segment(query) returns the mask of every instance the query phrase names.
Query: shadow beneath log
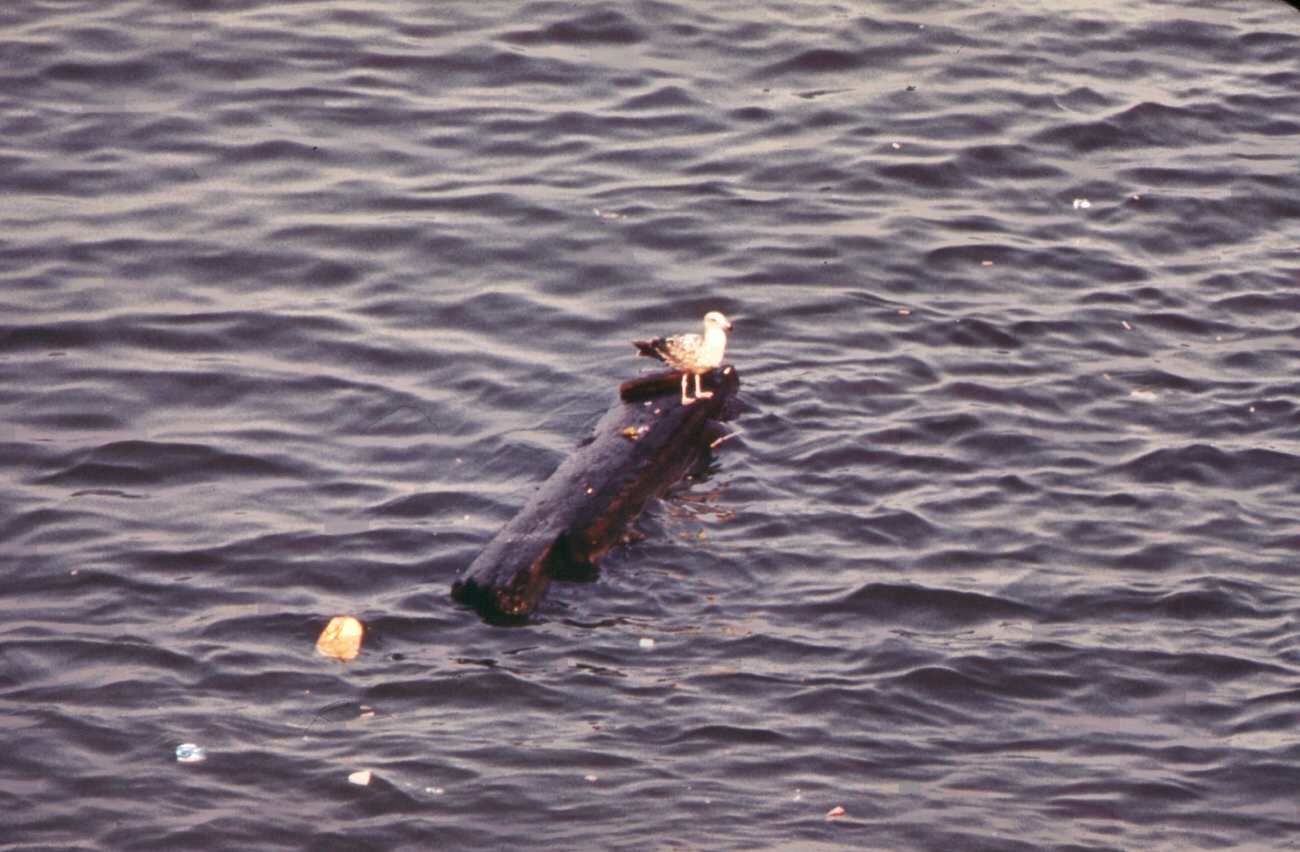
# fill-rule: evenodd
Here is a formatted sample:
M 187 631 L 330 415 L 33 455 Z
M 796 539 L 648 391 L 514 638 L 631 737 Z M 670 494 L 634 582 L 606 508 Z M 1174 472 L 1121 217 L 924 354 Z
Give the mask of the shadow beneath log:
M 598 422 L 593 431 L 541 486 L 514 519 L 510 521 L 453 583 L 452 594 L 457 600 L 478 610 L 491 623 L 517 623 L 533 612 L 554 578 L 594 578 L 600 558 L 619 541 L 650 498 L 660 495 L 687 473 L 707 463 L 711 445 L 720 437 L 720 422 L 733 415 L 740 378 L 732 366 L 723 366 L 704 377 L 704 388 L 714 394 L 683 406 L 680 399 L 681 373 L 673 372 L 644 377 L 622 384 L 619 398 Z

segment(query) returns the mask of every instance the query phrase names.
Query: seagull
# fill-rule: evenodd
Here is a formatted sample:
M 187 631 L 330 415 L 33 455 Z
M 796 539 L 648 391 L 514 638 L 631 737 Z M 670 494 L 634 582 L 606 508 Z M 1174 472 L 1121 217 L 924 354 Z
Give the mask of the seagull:
M 676 370 L 683 371 L 681 387 L 681 405 L 688 405 L 701 398 L 712 398 L 713 392 L 701 390 L 700 375 L 720 366 L 723 358 L 731 324 L 723 314 L 717 311 L 711 311 L 703 317 L 704 335 L 690 333 L 633 342 L 641 355 L 657 358 Z M 687 397 L 687 383 L 689 375 L 694 375 L 694 397 Z

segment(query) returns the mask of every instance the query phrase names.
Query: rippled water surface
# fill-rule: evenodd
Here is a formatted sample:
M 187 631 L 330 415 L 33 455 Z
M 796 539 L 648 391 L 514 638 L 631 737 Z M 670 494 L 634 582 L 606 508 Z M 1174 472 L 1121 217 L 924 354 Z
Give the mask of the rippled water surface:
M 1300 15 L 1283 2 L 480 3 L 27 0 L 0 10 L 0 817 L 6 848 L 163 849 L 617 848 L 1146 849 L 1294 848 L 1300 822 Z M 449 599 L 450 584 L 640 370 L 630 339 L 695 327 L 708 308 L 728 313 L 746 409 L 707 475 L 655 503 L 593 581 L 558 583 L 527 626 L 493 627 Z M 315 654 L 316 633 L 340 612 L 367 623 L 363 655 L 346 665 Z M 182 742 L 206 748 L 206 761 L 177 763 Z

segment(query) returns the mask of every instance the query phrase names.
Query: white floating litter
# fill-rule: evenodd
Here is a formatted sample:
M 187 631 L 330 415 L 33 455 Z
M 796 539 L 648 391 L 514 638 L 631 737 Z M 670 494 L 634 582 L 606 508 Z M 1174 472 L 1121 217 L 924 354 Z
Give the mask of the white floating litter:
M 364 627 L 360 621 L 350 616 L 338 616 L 331 619 L 317 640 L 316 649 L 320 654 L 344 661 L 350 661 L 358 656 L 364 633 Z
M 175 755 L 178 762 L 183 763 L 195 763 L 204 761 L 206 758 L 206 750 L 202 747 L 194 743 L 182 743 L 176 747 Z
M 368 770 L 359 770 L 348 775 L 348 781 L 353 784 L 363 786 L 370 785 L 372 778 L 372 771 Z

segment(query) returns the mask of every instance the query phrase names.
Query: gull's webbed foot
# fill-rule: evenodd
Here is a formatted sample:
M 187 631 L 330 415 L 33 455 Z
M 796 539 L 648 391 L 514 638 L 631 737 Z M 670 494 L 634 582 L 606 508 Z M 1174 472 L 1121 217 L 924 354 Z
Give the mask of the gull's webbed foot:
M 700 373 L 694 373 L 695 399 L 705 399 L 713 397 L 713 392 L 709 391 L 702 391 L 701 386 Z

